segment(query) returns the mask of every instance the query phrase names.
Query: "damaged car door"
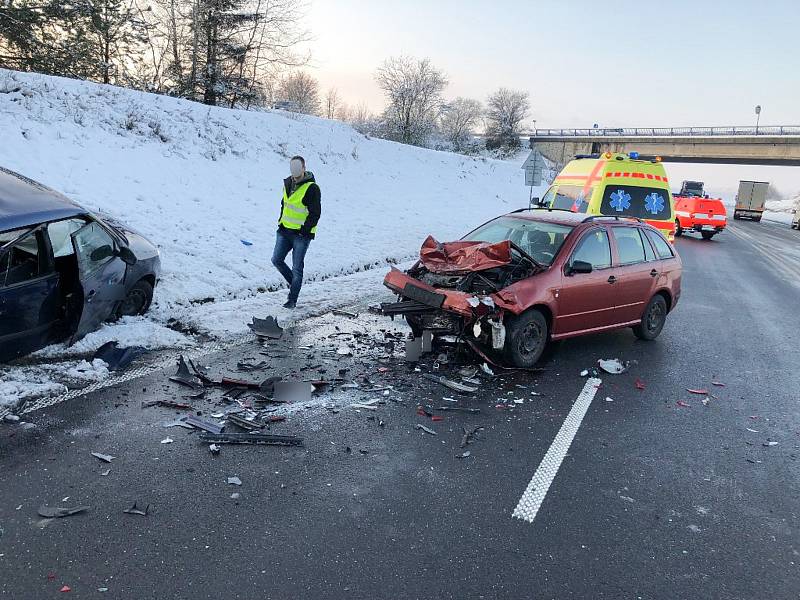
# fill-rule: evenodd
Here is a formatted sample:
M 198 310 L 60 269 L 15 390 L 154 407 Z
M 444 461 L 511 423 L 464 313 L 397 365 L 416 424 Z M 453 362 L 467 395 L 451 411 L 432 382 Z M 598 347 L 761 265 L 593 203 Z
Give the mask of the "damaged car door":
M 0 360 L 9 360 L 43 346 L 48 339 L 54 326 L 58 321 L 58 287 L 59 277 L 53 268 L 48 246 L 40 229 L 27 232 L 21 231 L 0 233 Z
M 77 260 L 79 281 L 83 294 L 83 304 L 79 319 L 69 344 L 74 343 L 98 327 L 113 314 L 117 305 L 125 296 L 124 283 L 127 265 L 120 257 L 118 248 L 112 237 L 96 222 L 92 221 L 77 231 L 71 234 L 72 242 Z

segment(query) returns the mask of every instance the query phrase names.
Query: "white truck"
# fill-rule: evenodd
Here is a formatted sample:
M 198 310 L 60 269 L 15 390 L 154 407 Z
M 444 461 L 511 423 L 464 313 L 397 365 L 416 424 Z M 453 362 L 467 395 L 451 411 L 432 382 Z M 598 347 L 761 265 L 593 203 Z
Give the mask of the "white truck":
M 736 204 L 734 212 L 734 219 L 748 218 L 756 221 L 760 221 L 765 207 L 767 192 L 769 186 L 769 182 L 745 181 L 740 181 L 737 195 L 736 196 Z

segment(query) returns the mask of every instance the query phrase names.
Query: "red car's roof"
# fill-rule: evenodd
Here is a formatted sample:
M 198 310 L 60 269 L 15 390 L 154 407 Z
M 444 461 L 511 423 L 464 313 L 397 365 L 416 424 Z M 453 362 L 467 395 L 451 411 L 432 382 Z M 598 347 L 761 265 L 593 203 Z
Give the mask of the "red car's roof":
M 581 223 L 587 216 L 586 214 L 563 210 L 551 210 L 543 208 L 536 208 L 532 209 L 523 209 L 509 213 L 505 216 L 509 217 L 535 221 L 540 221 L 575 226 Z

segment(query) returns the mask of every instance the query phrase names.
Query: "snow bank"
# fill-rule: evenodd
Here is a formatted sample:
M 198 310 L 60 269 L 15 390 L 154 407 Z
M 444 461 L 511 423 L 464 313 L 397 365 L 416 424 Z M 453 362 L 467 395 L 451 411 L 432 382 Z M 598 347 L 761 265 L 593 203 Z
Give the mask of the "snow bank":
M 193 301 L 212 298 L 218 300 L 248 297 L 260 291 L 285 285 L 270 263 L 280 205 L 281 181 L 288 173 L 288 158 L 297 153 L 304 156 L 322 188 L 323 212 L 318 235 L 307 256 L 306 273 L 309 280 L 350 273 L 412 256 L 428 233 L 442 240 L 456 237 L 487 218 L 527 204 L 528 193 L 519 164 L 433 151 L 367 138 L 340 122 L 280 112 L 253 112 L 213 108 L 182 100 L 72 80 L 0 70 L 0 163 L 59 190 L 89 208 L 106 212 L 137 228 L 161 248 L 164 271 L 153 311 L 162 322 Z

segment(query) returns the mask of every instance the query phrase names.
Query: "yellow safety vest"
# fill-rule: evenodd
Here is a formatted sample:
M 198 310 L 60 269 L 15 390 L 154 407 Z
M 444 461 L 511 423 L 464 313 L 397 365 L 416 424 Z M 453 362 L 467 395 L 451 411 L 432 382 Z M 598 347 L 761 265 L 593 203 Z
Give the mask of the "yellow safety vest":
M 298 186 L 296 190 L 289 196 L 286 191 L 286 185 L 283 186 L 283 211 L 279 222 L 283 227 L 293 230 L 300 230 L 308 217 L 309 211 L 302 201 L 308 188 L 315 183 L 310 181 Z M 311 233 L 316 233 L 316 226 L 311 229 Z

